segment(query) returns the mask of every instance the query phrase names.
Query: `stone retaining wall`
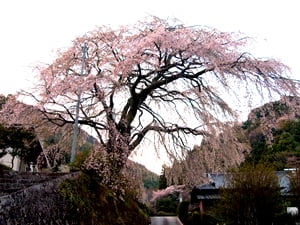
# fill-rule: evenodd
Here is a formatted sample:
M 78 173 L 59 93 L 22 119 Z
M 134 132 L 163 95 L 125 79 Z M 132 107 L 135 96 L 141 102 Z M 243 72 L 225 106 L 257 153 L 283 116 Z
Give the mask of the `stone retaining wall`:
M 58 186 L 61 181 L 68 178 L 73 178 L 77 176 L 77 174 L 69 174 L 49 181 L 32 186 L 5 196 L 0 197 L 0 224 L 3 225 L 79 225 L 79 223 L 76 219 L 76 212 L 71 210 L 70 205 L 67 201 L 62 198 L 58 192 Z

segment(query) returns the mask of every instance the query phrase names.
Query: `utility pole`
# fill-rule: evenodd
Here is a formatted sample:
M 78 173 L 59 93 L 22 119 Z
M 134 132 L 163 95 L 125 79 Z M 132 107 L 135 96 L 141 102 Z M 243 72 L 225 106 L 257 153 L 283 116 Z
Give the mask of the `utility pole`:
M 70 161 L 71 163 L 74 162 L 76 153 L 77 142 L 78 136 L 78 128 L 79 112 L 81 97 L 81 91 L 80 93 L 79 91 L 78 96 L 76 107 L 75 117 L 74 130 L 72 144 L 71 153 L 71 157 Z M 81 64 L 82 62 L 81 69 L 81 76 L 83 76 L 85 72 L 85 61 L 88 47 L 87 49 L 87 47 L 86 43 L 84 43 L 81 48 L 82 48 L 82 59 Z

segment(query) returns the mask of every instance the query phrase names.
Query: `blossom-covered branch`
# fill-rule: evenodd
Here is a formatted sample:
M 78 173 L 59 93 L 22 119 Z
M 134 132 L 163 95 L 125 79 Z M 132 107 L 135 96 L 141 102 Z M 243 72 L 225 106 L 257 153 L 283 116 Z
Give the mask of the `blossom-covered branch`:
M 114 30 L 107 27 L 100 27 L 73 41 L 73 45 L 65 51 L 61 52 L 53 63 L 41 69 L 37 88 L 39 93 L 29 93 L 36 101 L 36 106 L 45 114 L 48 119 L 58 124 L 74 123 L 76 103 L 80 94 L 80 104 L 79 123 L 93 128 L 101 141 L 102 147 L 114 160 L 112 170 L 118 171 L 124 166 L 129 154 L 150 134 L 166 135 L 184 150 L 188 145 L 186 135 L 213 135 L 221 126 L 221 122 L 227 119 L 236 120 L 236 114 L 225 99 L 223 94 L 233 97 L 240 97 L 238 88 L 243 87 L 246 97 L 270 95 L 297 95 L 298 82 L 285 76 L 285 72 L 288 68 L 280 62 L 273 59 L 259 59 L 244 50 L 248 40 L 238 34 L 222 32 L 212 28 L 202 27 L 187 27 L 177 22 L 163 20 L 154 17 L 149 20 L 130 26 L 123 27 Z M 81 47 L 83 43 L 88 47 L 85 63 L 84 75 L 80 74 L 81 64 Z M 167 139 L 159 138 L 162 142 Z

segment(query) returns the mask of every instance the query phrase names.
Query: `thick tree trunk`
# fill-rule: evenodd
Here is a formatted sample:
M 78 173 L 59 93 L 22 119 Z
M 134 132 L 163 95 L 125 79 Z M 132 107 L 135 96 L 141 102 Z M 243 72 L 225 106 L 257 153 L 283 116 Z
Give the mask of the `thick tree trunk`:
M 87 160 L 85 164 L 86 170 L 94 174 L 97 174 L 104 184 L 116 190 L 120 189 L 121 191 L 123 182 L 122 169 L 124 168 L 130 154 L 129 145 L 129 140 L 128 135 L 122 135 L 117 131 L 115 131 L 110 134 L 110 138 L 105 144 L 98 147 L 98 149 L 95 149 Z

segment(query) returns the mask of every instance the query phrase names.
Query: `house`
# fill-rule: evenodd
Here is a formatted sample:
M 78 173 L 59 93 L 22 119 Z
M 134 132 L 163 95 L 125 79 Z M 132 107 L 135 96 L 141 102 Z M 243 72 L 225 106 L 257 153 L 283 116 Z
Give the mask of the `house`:
M 202 213 L 212 206 L 220 199 L 219 192 L 220 188 L 226 186 L 225 180 L 225 174 L 217 173 L 213 174 L 212 172 L 211 174 L 207 174 L 205 175 L 209 178 L 209 182 L 205 184 L 195 186 L 192 190 L 191 193 L 191 201 L 192 209 L 199 209 L 201 214 Z
M 226 188 L 227 184 L 226 183 L 226 177 L 230 174 L 220 173 L 209 173 L 206 175 L 210 181 L 205 184 L 195 186 L 191 192 L 191 204 L 192 210 L 199 210 L 202 215 L 206 211 L 217 202 L 220 198 L 220 188 Z M 277 175 L 281 193 L 285 198 L 291 198 L 290 187 L 290 180 L 289 178 L 291 171 L 277 171 L 276 174 Z
M 1 132 L 2 138 L 2 146 L 0 160 L 0 164 L 4 165 L 11 168 L 12 170 L 24 172 L 24 171 L 28 171 L 33 164 L 36 164 L 37 158 L 42 151 L 42 147 L 39 140 L 33 127 L 26 128 L 18 124 L 16 124 L 6 128 L 5 132 Z

